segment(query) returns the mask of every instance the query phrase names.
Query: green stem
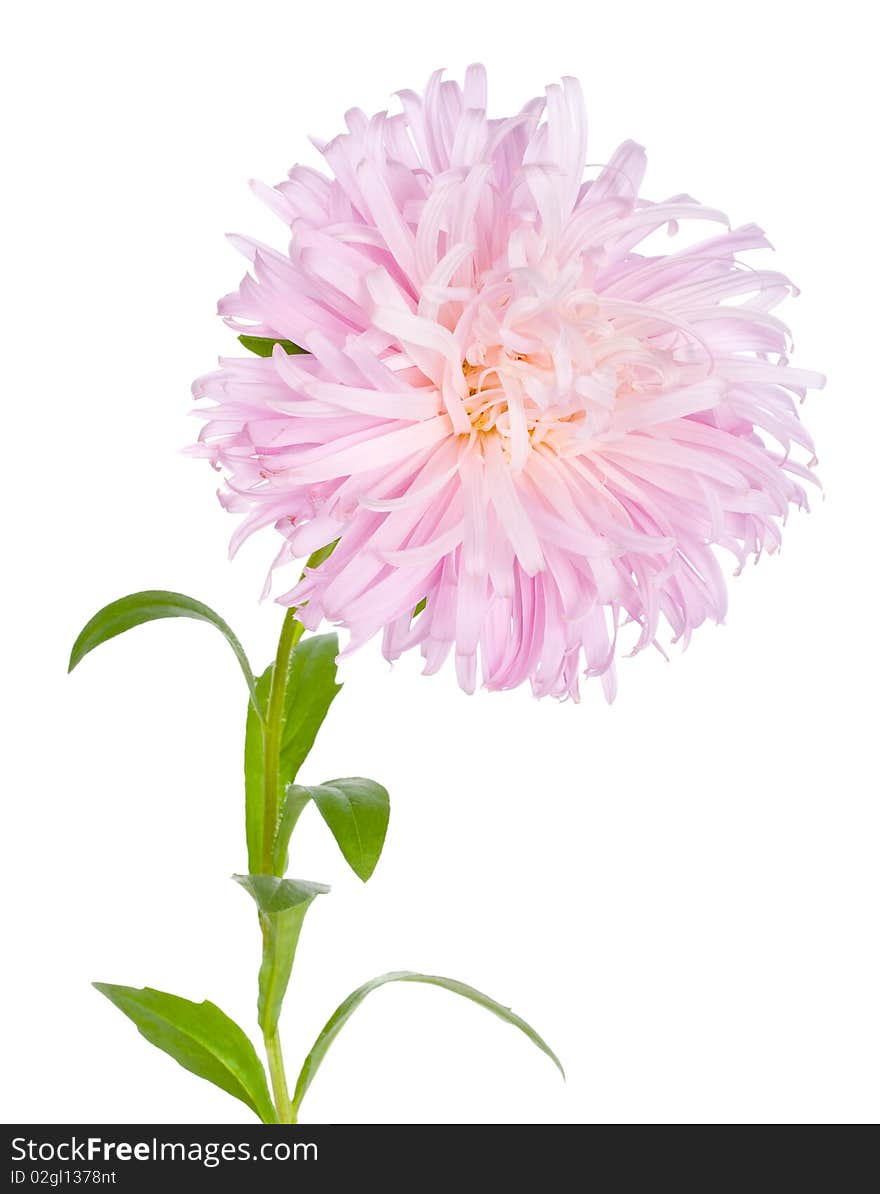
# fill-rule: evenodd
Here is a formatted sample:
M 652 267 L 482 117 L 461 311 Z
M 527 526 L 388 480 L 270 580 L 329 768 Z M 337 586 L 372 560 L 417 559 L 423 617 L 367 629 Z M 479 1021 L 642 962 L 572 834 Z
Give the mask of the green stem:
M 296 1115 L 292 1108 L 287 1085 L 279 1034 L 277 1032 L 272 1036 L 264 1036 L 265 1044 L 278 1121 L 283 1124 L 292 1124 L 296 1122 Z
M 270 688 L 266 718 L 263 726 L 264 810 L 262 842 L 262 874 L 274 874 L 273 862 L 280 808 L 280 754 L 286 691 L 291 655 L 304 630 L 303 626 L 296 618 L 296 607 L 286 610 L 278 643 Z M 285 1073 L 280 1037 L 276 1029 L 271 1035 L 263 1034 L 277 1114 L 280 1123 L 294 1123 L 296 1118 L 291 1108 Z M 264 929 L 264 951 L 266 946 Z
M 290 657 L 303 632 L 303 626 L 296 618 L 296 607 L 291 607 L 286 611 L 278 643 L 269 696 L 267 715 L 263 730 L 264 762 L 264 814 L 262 844 L 262 873 L 273 874 L 273 856 L 279 816 L 280 785 L 279 780 L 282 723 Z

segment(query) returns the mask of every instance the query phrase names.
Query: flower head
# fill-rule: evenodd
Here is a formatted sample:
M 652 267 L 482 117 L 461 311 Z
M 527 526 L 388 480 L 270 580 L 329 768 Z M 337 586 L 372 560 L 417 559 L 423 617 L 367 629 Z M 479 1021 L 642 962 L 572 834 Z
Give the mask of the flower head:
M 235 236 L 253 265 L 238 290 L 221 301 L 220 310 L 235 331 L 276 343 L 269 357 L 228 358 L 194 390 L 214 403 L 196 449 L 226 474 L 225 507 L 246 514 L 231 545 L 269 523 L 284 537 L 279 563 L 302 558 L 338 539 L 335 550 L 278 600 L 299 606 L 309 627 L 325 619 L 349 629 L 354 647 L 381 631 L 387 658 L 418 646 L 431 673 L 453 652 L 461 687 L 511 688 L 528 679 L 537 695 L 578 696 L 580 676 L 600 676 L 610 699 L 619 628 L 636 652 L 670 635 L 686 643 L 695 626 L 725 617 L 726 584 L 714 549 L 723 547 L 739 562 L 777 548 L 789 504 L 806 505 L 803 480 L 809 480 L 812 446 L 793 401 L 823 378 L 788 365 L 789 332 L 771 311 L 794 287 L 781 273 L 743 266 L 738 254 L 768 245 L 754 224 L 731 230 L 725 216 L 682 194 L 657 204 L 640 197 L 645 151 L 628 141 L 593 179 L 585 182 L 586 124 L 580 86 L 568 78 L 506 120 L 487 118 L 485 70 L 474 65 L 461 87 L 434 74 L 423 96 L 402 91 L 400 114 L 348 112 L 346 133 L 319 147 L 332 175 L 297 165 L 277 188 L 255 188 L 290 230 L 286 253 Z M 683 220 L 713 221 L 721 228 L 703 242 L 671 252 L 646 251 L 651 233 L 674 233 Z

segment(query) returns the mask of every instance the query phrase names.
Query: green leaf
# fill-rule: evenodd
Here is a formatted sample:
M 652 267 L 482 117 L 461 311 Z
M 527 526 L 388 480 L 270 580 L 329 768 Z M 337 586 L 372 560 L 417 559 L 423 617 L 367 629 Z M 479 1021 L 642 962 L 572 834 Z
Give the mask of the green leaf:
M 330 543 L 312 553 L 307 560 L 305 567 L 307 569 L 314 569 L 319 567 L 332 553 L 339 541 L 338 537 Z
M 103 994 L 134 1022 L 140 1032 L 148 1041 L 168 1054 L 187 1070 L 211 1082 L 247 1104 L 264 1123 L 276 1123 L 277 1119 L 269 1093 L 265 1071 L 252 1043 L 240 1027 L 211 1002 L 196 1003 L 149 987 L 141 989 L 95 982 L 94 987 Z
M 243 647 L 227 623 L 214 611 L 206 605 L 181 593 L 157 590 L 134 593 L 113 602 L 102 608 L 85 625 L 74 643 L 69 660 L 68 672 L 72 671 L 85 656 L 99 645 L 136 626 L 154 620 L 175 617 L 186 617 L 210 623 L 222 633 L 232 648 L 248 684 L 252 700 L 256 701 L 255 679 Z
M 256 873 L 261 869 L 263 828 L 264 824 L 264 759 L 263 722 L 250 701 L 247 710 L 244 758 L 246 835 L 249 871 Z M 262 710 L 267 709 L 271 682 L 274 665 L 269 665 L 256 682 L 256 700 Z
M 290 838 L 301 813 L 311 798 L 310 789 L 294 784 L 287 787 L 278 826 L 273 853 L 273 870 L 276 875 L 283 875 L 288 866 L 288 850 Z
M 312 800 L 335 838 L 344 857 L 358 877 L 365 882 L 370 878 L 381 854 L 389 821 L 389 796 L 387 790 L 376 782 L 358 776 L 329 780 L 318 786 L 291 785 L 288 789 L 284 812 L 276 841 L 276 863 L 286 857 L 289 834 L 282 840 L 282 832 L 286 827 L 288 802 L 301 808 L 308 799 Z
M 336 657 L 339 651 L 337 634 L 331 633 L 322 635 L 311 635 L 298 643 L 291 656 L 285 699 L 285 714 L 281 737 L 280 764 L 280 779 L 283 791 L 293 781 L 314 743 L 316 736 L 333 700 L 342 686 L 336 682 Z
M 427 598 L 423 597 L 414 608 L 412 616 L 412 620 L 415 620 L 426 608 L 427 602 Z
M 275 345 L 279 344 L 288 355 L 302 354 L 306 351 L 289 340 L 243 335 L 237 337 L 244 347 L 258 356 L 266 358 L 271 357 Z
M 336 634 L 314 635 L 300 641 L 291 653 L 281 721 L 278 786 L 278 808 L 285 808 L 284 795 L 314 743 L 318 731 L 333 700 L 342 687 L 337 683 L 335 658 L 338 653 L 338 640 Z M 249 705 L 247 717 L 245 752 L 246 823 L 249 872 L 258 873 L 264 869 L 262 849 L 265 793 L 263 725 Z M 274 665 L 270 665 L 256 683 L 257 700 L 262 711 L 267 709 Z M 282 865 L 276 869 L 283 872 L 287 845 L 293 826 L 290 822 L 281 852 Z
M 251 874 L 233 876 L 253 897 L 258 906 L 263 937 L 263 953 L 258 982 L 258 1022 L 265 1035 L 270 1037 L 275 1035 L 282 1005 L 289 981 L 305 914 L 316 895 L 330 891 L 326 885 L 280 878 L 276 876 Z
M 374 978 L 352 992 L 338 1007 L 322 1029 L 304 1063 L 298 1078 L 292 1102 L 292 1110 L 296 1113 L 327 1051 L 355 1010 L 371 992 L 390 982 L 408 982 L 432 984 L 471 1000 L 521 1031 L 543 1052 L 552 1060 L 564 1078 L 565 1074 L 559 1059 L 537 1032 L 525 1021 L 509 1009 L 467 984 L 448 978 L 409 971 L 394 971 Z
M 331 889 L 327 885 L 308 881 L 289 879 L 271 875 L 252 874 L 244 875 L 236 874 L 232 878 L 243 887 L 253 898 L 261 912 L 268 914 L 283 912 L 304 904 L 308 905 L 315 896 L 328 893 Z

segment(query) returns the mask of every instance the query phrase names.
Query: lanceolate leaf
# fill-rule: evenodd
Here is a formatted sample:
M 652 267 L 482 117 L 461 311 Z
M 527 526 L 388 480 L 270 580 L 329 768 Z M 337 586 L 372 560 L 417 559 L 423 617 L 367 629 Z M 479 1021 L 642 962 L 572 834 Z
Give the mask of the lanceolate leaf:
M 260 914 L 260 923 L 263 936 L 263 952 L 258 978 L 258 999 L 257 1004 L 258 1022 L 264 1034 L 269 1038 L 276 1034 L 280 1015 L 290 978 L 301 931 L 310 901 L 299 904 L 285 911 L 271 914 Z
M 248 868 L 253 874 L 261 869 L 264 811 L 264 759 L 263 724 L 254 707 L 253 702 L 249 702 L 247 712 L 244 759 L 246 834 L 248 857 Z M 270 665 L 256 681 L 256 698 L 261 709 L 267 709 L 272 674 L 274 665 Z
M 332 553 L 339 541 L 340 540 L 336 539 L 310 554 L 305 566 L 306 569 L 314 569 L 319 567 Z
M 304 904 L 308 905 L 315 896 L 328 893 L 331 889 L 328 885 L 307 881 L 282 878 L 272 875 L 250 874 L 233 876 L 234 880 L 242 886 L 253 898 L 261 912 L 272 914 L 285 911 Z
M 289 355 L 305 353 L 305 350 L 288 340 L 246 335 L 239 335 L 239 340 L 244 347 L 258 356 L 267 358 L 272 356 L 273 348 L 277 344 Z
M 336 657 L 339 650 L 337 634 L 311 635 L 301 640 L 292 653 L 286 691 L 284 724 L 281 738 L 280 773 L 282 789 L 294 781 L 299 770 L 310 750 L 332 702 L 342 686 L 336 682 Z
M 559 1059 L 537 1032 L 525 1021 L 510 1010 L 474 988 L 454 979 L 408 971 L 388 972 L 371 980 L 355 990 L 339 1006 L 325 1025 L 305 1060 L 298 1079 L 292 1102 L 292 1110 L 296 1113 L 328 1049 L 355 1010 L 371 992 L 390 982 L 426 983 L 442 988 L 471 1000 L 517 1028 L 554 1062 L 564 1079 L 564 1071 Z
M 300 641 L 291 654 L 281 720 L 277 807 L 285 808 L 284 794 L 310 750 L 330 706 L 341 687 L 336 681 L 336 656 L 338 652 L 338 640 L 335 634 L 313 635 Z M 264 869 L 262 846 L 265 800 L 265 770 L 263 724 L 249 706 L 247 718 L 245 753 L 246 819 L 249 872 L 258 873 Z M 274 665 L 270 665 L 256 683 L 257 699 L 262 710 L 267 709 Z M 290 834 L 295 818 L 287 826 L 280 864 L 274 868 L 282 874 Z
M 235 879 L 251 894 L 258 906 L 263 937 L 263 953 L 258 982 L 258 1022 L 265 1035 L 270 1037 L 275 1035 L 283 1001 L 289 981 L 304 917 L 314 897 L 330 890 L 326 885 L 286 879 L 265 875 L 235 875 Z
M 273 854 L 273 870 L 276 875 L 283 875 L 288 866 L 288 849 L 291 835 L 301 813 L 311 798 L 310 789 L 291 783 L 287 788 L 277 831 Z
M 256 700 L 255 681 L 249 662 L 242 646 L 227 623 L 214 611 L 206 605 L 181 593 L 157 590 L 134 593 L 113 602 L 99 610 L 82 629 L 72 648 L 68 671 L 72 670 L 93 649 L 112 638 L 136 626 L 154 620 L 175 617 L 185 617 L 210 623 L 220 631 L 232 648 L 247 682 L 252 699 Z
M 344 857 L 356 874 L 365 882 L 370 878 L 382 852 L 389 818 L 389 798 L 387 790 L 376 782 L 359 777 L 349 777 L 329 781 L 317 786 L 292 785 L 288 787 L 285 814 L 289 803 L 301 806 L 308 798 L 313 801 L 333 834 Z M 288 832 L 287 839 L 282 839 L 282 832 L 289 815 L 283 817 L 276 847 L 286 856 Z M 276 851 L 276 864 L 280 857 Z
M 103 983 L 92 984 L 131 1019 L 146 1039 L 175 1059 L 181 1066 L 221 1088 L 248 1105 L 264 1123 L 277 1123 L 263 1067 L 252 1044 L 240 1027 L 211 1002 L 196 1003 L 149 987 L 140 989 Z

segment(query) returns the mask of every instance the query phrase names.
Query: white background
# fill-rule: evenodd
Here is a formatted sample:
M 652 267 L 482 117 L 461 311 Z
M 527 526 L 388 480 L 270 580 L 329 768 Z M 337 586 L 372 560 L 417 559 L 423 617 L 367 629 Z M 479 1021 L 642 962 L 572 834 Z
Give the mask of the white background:
M 220 608 L 262 666 L 271 653 L 281 613 L 256 601 L 274 544 L 271 532 L 226 563 L 233 520 L 214 503 L 215 474 L 178 453 L 195 432 L 187 387 L 232 341 L 214 313 L 216 298 L 237 284 L 242 263 L 222 239 L 228 229 L 284 238 L 244 185 L 249 176 L 277 182 L 295 160 L 317 161 L 306 134 L 333 135 L 347 106 L 384 107 L 398 87 L 421 87 L 434 66 L 487 62 L 494 114 L 513 110 L 565 72 L 582 78 L 591 115 L 591 161 L 602 161 L 627 136 L 649 147 L 648 195 L 687 191 L 741 222 L 760 222 L 804 294 L 784 309 L 796 335 L 795 364 L 827 371 L 830 385 L 803 412 L 818 442 L 825 499 L 790 520 L 783 552 L 734 580 L 728 625 L 701 629 L 687 653 L 623 660 L 619 701 L 609 709 L 593 685 L 580 706 L 535 702 L 526 691 L 465 698 L 450 675 L 421 680 L 416 658 L 389 669 L 373 644 L 344 666 L 346 682 L 302 779 L 359 772 L 385 781 L 393 796 L 387 851 L 366 889 L 348 871 L 316 817 L 305 818 L 294 871 L 335 886 L 309 913 L 283 1028 L 292 1070 L 340 998 L 370 975 L 403 966 L 458 976 L 510 1003 L 542 1031 L 569 1067 L 568 1083 L 514 1030 L 443 991 L 400 985 L 373 994 L 334 1046 L 303 1109 L 306 1122 L 875 1123 L 880 1063 L 877 858 L 878 474 L 876 48 L 862 4 L 465 2 L 111 4 L 17 4 L 3 27 L 3 539 L 4 795 L 3 1118 L 20 1122 L 250 1122 L 248 1110 L 151 1049 L 89 983 L 93 978 L 210 998 L 253 1029 L 257 939 L 249 898 L 226 877 L 243 866 L 240 760 L 245 694 L 233 657 L 211 628 L 181 621 L 147 626 L 101 649 L 68 678 L 65 657 L 79 627 L 101 604 L 139 587 L 178 588 Z

